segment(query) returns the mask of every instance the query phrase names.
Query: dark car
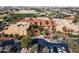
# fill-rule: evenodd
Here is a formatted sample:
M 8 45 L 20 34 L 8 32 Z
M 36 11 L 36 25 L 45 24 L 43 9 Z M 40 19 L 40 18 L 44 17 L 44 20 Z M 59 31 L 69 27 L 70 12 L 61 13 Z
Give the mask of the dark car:
M 53 43 L 55 42 L 51 43 L 41 38 L 35 38 L 31 40 L 33 41 L 30 42 L 30 48 L 31 46 L 32 50 L 31 52 L 44 53 L 42 52 L 47 53 L 45 52 L 50 53 L 70 53 L 70 51 L 68 45 L 63 42 L 58 43 L 60 42 L 56 43 Z M 33 52 L 33 50 L 34 50 L 34 51 Z
M 20 51 L 21 47 L 21 43 L 19 42 L 15 42 L 15 40 L 3 40 L 1 44 L 0 45 L 0 52 L 3 53 L 18 53 Z

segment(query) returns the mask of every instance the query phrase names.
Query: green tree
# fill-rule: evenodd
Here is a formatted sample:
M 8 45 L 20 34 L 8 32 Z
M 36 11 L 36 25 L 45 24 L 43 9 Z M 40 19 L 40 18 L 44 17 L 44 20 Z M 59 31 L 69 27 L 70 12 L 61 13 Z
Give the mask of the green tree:
M 3 34 L 5 33 L 1 34 L 0 33 L 0 37 L 8 37 L 8 34 Z
M 79 45 L 78 45 L 76 41 L 75 43 L 75 39 L 69 39 L 65 40 L 65 42 L 72 51 L 72 52 L 77 53 L 79 52 Z
M 17 33 L 16 35 L 15 33 L 14 38 L 19 39 L 20 37 Z
M 0 21 L 0 26 L 3 22 L 4 21 Z
M 72 19 L 74 20 L 71 22 L 76 23 L 78 22 L 78 19 Z
M 14 37 L 13 34 L 9 34 L 9 37 L 13 38 Z
M 4 37 L 8 37 L 10 35 L 6 34 L 3 34 Z
M 53 14 L 51 12 L 49 15 L 48 13 L 48 17 L 51 21 L 53 17 Z
M 62 29 L 66 34 L 66 27 L 65 25 Z
M 25 34 L 21 39 L 21 47 L 24 48 L 28 48 L 29 38 L 30 40 L 29 36 L 25 36 Z

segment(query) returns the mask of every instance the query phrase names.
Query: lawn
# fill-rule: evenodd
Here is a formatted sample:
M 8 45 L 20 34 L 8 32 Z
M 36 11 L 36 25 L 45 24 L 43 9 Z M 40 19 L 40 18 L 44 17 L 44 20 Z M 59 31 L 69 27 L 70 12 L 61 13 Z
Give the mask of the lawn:
M 25 18 L 26 17 L 30 18 L 34 17 L 32 18 L 38 17 L 36 15 L 32 14 L 15 14 L 10 16 L 13 16 L 11 17 L 20 18 Z
M 15 24 L 17 21 L 17 19 L 26 18 L 36 18 L 37 16 L 33 14 L 11 14 L 10 17 L 6 17 L 3 19 L 7 22 Z

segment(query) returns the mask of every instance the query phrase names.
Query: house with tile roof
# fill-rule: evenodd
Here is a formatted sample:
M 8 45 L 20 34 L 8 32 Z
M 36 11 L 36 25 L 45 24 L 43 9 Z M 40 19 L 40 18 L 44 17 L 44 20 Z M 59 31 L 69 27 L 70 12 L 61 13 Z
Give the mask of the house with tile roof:
M 29 20 L 23 19 L 18 20 L 18 22 L 23 22 L 30 23 L 34 25 L 39 25 L 45 27 L 50 27 L 54 25 L 54 24 L 53 20 L 48 20 L 50 19 L 46 20 L 41 18 L 34 18 L 30 19 L 27 19 Z

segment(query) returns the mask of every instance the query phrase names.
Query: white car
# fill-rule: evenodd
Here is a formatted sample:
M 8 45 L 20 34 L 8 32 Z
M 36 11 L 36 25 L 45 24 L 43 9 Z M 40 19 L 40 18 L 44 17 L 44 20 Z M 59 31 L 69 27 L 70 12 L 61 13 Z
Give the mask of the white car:
M 62 48 L 62 52 L 65 53 L 66 53 L 66 50 L 63 46 Z
M 58 49 L 57 47 L 58 53 L 62 53 L 62 51 L 59 47 Z

